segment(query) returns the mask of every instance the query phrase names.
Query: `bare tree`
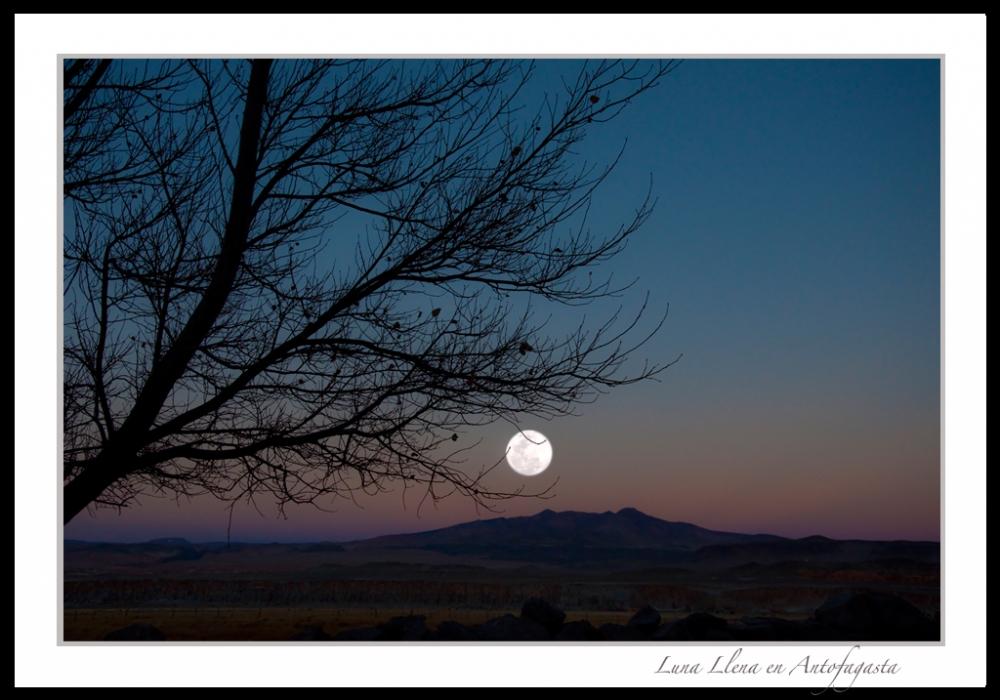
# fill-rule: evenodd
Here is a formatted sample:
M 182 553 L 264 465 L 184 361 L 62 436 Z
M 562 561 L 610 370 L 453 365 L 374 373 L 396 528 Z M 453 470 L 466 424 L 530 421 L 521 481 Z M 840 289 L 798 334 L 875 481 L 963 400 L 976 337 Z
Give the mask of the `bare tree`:
M 91 505 L 121 507 L 141 493 L 211 493 L 230 500 L 269 491 L 283 505 L 402 483 L 435 500 L 457 491 L 484 505 L 522 493 L 498 493 L 460 467 L 459 429 L 525 414 L 562 416 L 609 388 L 655 376 L 665 365 L 647 366 L 631 377 L 619 376 L 624 361 L 649 335 L 623 346 L 639 318 L 619 329 L 615 319 L 556 338 L 534 322 L 530 302 L 580 305 L 620 291 L 594 280 L 589 268 L 614 256 L 650 213 L 649 195 L 629 223 L 604 238 L 590 235 L 585 216 L 591 195 L 611 169 L 573 168 L 569 158 L 587 126 L 607 121 L 676 66 L 674 62 L 604 62 L 585 66 L 561 94 L 548 96 L 534 117 L 520 118 L 517 100 L 533 74 L 531 63 L 495 61 L 253 60 L 197 61 L 67 61 L 64 76 L 66 238 L 65 242 L 64 521 Z

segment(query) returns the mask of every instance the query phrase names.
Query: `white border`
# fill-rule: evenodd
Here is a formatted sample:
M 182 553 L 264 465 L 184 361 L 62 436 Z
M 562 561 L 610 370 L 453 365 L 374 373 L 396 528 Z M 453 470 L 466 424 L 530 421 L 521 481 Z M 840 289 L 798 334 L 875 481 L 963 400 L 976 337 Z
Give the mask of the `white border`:
M 986 16 L 663 16 L 102 16 L 15 15 L 15 241 L 16 355 L 15 380 L 15 685 L 333 685 L 540 685 L 671 686 L 684 685 L 800 685 L 800 677 L 654 676 L 664 654 L 709 663 L 730 647 L 377 647 L 202 646 L 141 648 L 56 645 L 56 559 L 52 548 L 59 534 L 51 468 L 60 463 L 56 441 L 59 283 L 57 119 L 57 54 L 398 55 L 402 54 L 538 56 L 549 55 L 789 56 L 898 55 L 945 56 L 947 185 L 944 317 L 947 321 L 945 479 L 946 645 L 935 647 L 864 647 L 855 657 L 881 662 L 886 656 L 901 667 L 899 675 L 862 677 L 856 686 L 985 686 L 985 64 Z M 806 654 L 839 660 L 845 648 L 752 647 L 744 649 L 744 659 L 795 664 Z M 820 689 L 828 679 L 807 679 L 805 685 Z

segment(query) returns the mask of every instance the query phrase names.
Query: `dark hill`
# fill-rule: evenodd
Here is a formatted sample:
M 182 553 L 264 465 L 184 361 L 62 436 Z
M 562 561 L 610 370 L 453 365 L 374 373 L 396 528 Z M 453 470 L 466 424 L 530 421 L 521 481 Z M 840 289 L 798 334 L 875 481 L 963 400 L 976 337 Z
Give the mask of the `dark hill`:
M 704 547 L 690 556 L 687 561 L 692 564 L 709 567 L 732 567 L 751 563 L 764 564 L 790 561 L 820 563 L 873 561 L 878 560 L 910 560 L 919 562 L 938 563 L 940 559 L 940 542 L 901 541 L 835 540 L 820 536 L 813 536 L 794 540 L 732 544 L 715 544 Z
M 523 561 L 576 562 L 613 561 L 624 558 L 659 562 L 677 560 L 705 546 L 779 542 L 786 538 L 770 535 L 753 535 L 713 531 L 688 523 L 660 520 L 629 507 L 618 512 L 593 513 L 544 511 L 534 516 L 481 520 L 421 533 L 387 536 L 346 544 L 347 549 L 424 549 L 452 555 L 476 555 L 496 559 L 507 559 Z

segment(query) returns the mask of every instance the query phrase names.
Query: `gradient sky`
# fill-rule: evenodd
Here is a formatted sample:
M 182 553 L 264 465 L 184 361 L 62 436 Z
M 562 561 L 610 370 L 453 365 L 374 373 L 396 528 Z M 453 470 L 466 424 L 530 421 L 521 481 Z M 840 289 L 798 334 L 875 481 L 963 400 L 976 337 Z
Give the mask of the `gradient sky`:
M 656 517 L 728 531 L 843 538 L 937 540 L 940 535 L 940 97 L 940 63 L 936 60 L 783 59 L 687 60 L 612 122 L 593 129 L 579 151 L 579 161 L 606 163 L 627 143 L 619 165 L 595 196 L 589 223 L 594 232 L 613 231 L 641 204 L 652 176 L 656 212 L 604 272 L 636 284 L 620 299 L 586 307 L 587 318 L 599 323 L 622 304 L 626 318 L 650 294 L 649 329 L 670 305 L 663 329 L 634 356 L 663 364 L 684 356 L 654 382 L 619 388 L 575 416 L 549 421 L 527 418 L 518 427 L 542 431 L 552 442 L 555 460 L 544 474 L 526 480 L 501 464 L 486 483 L 496 490 L 552 488 L 550 500 L 524 499 L 499 504 L 504 516 L 531 515 L 542 509 L 600 511 L 634 507 Z M 430 529 L 491 515 L 458 496 L 417 511 L 420 494 L 398 490 L 375 497 L 336 501 L 333 514 L 307 507 L 288 509 L 283 519 L 268 501 L 236 507 L 231 538 L 244 541 L 334 541 Z M 226 505 L 210 499 L 176 502 L 149 498 L 130 511 L 81 514 L 63 530 L 67 538 L 126 542 L 176 535 L 197 541 L 226 539 Z M 463 444 L 481 443 L 468 454 L 471 471 L 500 459 L 514 428 L 502 423 L 462 434 Z M 536 90 L 558 89 L 560 73 L 573 73 L 573 61 L 540 61 Z M 570 308 L 554 319 L 553 332 L 576 325 L 583 310 Z

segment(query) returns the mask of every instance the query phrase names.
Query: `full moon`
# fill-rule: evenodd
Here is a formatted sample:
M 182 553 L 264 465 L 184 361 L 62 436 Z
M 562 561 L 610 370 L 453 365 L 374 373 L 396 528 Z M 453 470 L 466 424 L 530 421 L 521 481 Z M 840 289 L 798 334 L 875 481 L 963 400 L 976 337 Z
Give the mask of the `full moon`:
M 526 430 L 514 435 L 508 443 L 507 452 L 507 460 L 512 469 L 522 475 L 531 476 L 541 473 L 549 466 L 553 455 L 551 444 L 544 435 L 536 431 Z

